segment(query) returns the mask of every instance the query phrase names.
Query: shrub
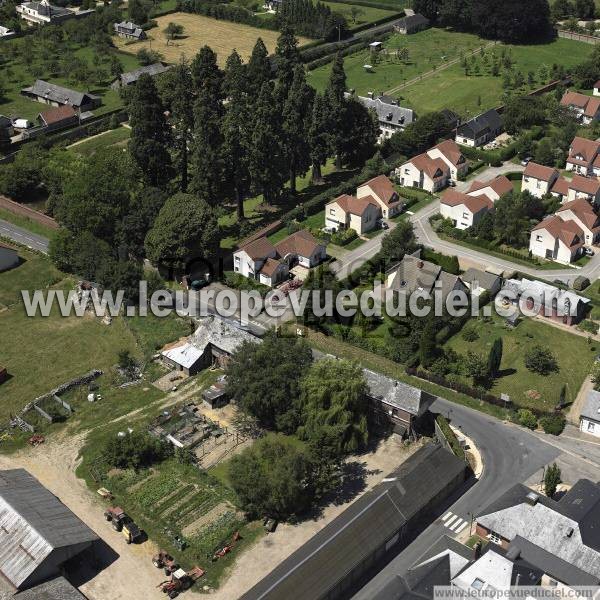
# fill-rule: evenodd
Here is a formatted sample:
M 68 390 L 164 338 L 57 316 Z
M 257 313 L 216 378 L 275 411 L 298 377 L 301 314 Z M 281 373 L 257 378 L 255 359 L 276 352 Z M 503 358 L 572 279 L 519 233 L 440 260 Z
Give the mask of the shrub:
M 524 361 L 526 368 L 532 372 L 542 375 L 546 375 L 559 370 L 558 364 L 555 357 L 549 348 L 545 348 L 539 345 L 535 345 L 525 353 Z
M 469 328 L 465 328 L 462 333 L 462 337 L 465 341 L 472 342 L 477 341 L 475 340 L 479 339 L 479 335 L 475 329 L 471 327 Z
M 102 453 L 105 460 L 111 467 L 124 469 L 131 468 L 137 470 L 143 467 L 147 467 L 155 463 L 162 461 L 173 454 L 173 447 L 168 443 L 158 439 L 145 432 L 133 432 L 120 437 L 111 438 L 106 444 Z
M 224 283 L 229 287 L 240 290 L 254 290 L 259 291 L 263 296 L 271 289 L 257 281 L 243 276 L 237 273 L 230 271 L 225 271 L 224 276 Z
M 533 412 L 527 409 L 519 409 L 517 415 L 518 421 L 520 425 L 529 429 L 535 430 L 537 426 L 537 419 Z
M 583 276 L 578 276 L 574 281 L 572 286 L 574 290 L 579 291 L 581 291 L 585 289 L 590 286 L 590 281 L 587 277 Z
M 578 324 L 578 329 L 590 333 L 594 335 L 598 333 L 599 325 L 595 322 L 587 319 Z
M 554 414 L 545 416 L 540 419 L 540 423 L 545 433 L 557 436 L 561 434 L 565 427 L 566 421 L 563 415 L 559 413 L 554 413 Z
M 346 245 L 358 237 L 357 232 L 353 229 L 346 229 L 348 230 L 339 231 L 335 232 L 331 237 L 331 243 L 341 246 Z
M 461 446 L 455 434 L 450 427 L 448 422 L 443 415 L 438 415 L 436 418 L 436 422 L 440 429 L 450 446 L 453 452 L 458 458 L 465 459 L 465 455 L 464 450 Z

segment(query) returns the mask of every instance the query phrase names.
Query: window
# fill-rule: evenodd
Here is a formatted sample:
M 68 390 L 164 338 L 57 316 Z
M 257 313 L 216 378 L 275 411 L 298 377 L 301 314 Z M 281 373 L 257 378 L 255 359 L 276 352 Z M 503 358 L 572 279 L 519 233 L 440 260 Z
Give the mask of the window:
M 334 208 L 330 208 L 330 215 L 335 215 L 335 210 Z
M 500 544 L 501 542 L 501 537 L 497 533 L 492 531 L 489 536 L 490 541 L 496 544 Z
M 239 265 L 240 264 L 241 258 L 239 256 L 235 256 L 235 261 L 236 265 Z
M 587 427 L 587 431 L 592 432 L 594 432 L 595 428 L 595 424 L 589 421 L 588 422 Z
M 405 168 L 404 172 L 405 174 L 409 174 L 410 173 L 410 169 L 409 168 Z
M 472 588 L 476 590 L 482 590 L 485 582 L 479 578 L 475 578 L 471 585 Z
M 542 240 L 542 236 L 538 234 L 537 236 L 536 234 L 536 241 L 541 242 Z

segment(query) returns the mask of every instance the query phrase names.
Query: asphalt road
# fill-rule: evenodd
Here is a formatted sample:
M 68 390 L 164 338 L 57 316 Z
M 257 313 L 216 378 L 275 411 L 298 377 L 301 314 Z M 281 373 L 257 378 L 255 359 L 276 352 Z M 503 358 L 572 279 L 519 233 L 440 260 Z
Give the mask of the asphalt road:
M 432 408 L 433 412 L 440 412 L 449 417 L 453 424 L 459 428 L 474 441 L 482 455 L 484 463 L 484 470 L 479 480 L 452 504 L 441 511 L 439 517 L 381 571 L 382 574 L 402 574 L 412 565 L 441 537 L 445 534 L 452 536 L 454 532 L 440 518 L 450 512 L 469 527 L 472 515 L 476 515 L 490 503 L 514 484 L 525 481 L 538 474 L 541 480 L 542 468 L 549 463 L 554 461 L 561 453 L 560 449 L 522 428 L 506 424 L 496 418 L 442 399 L 437 399 Z M 377 575 L 352 598 L 356 600 L 369 600 L 381 583 L 382 576 Z M 448 523 L 455 519 L 449 518 Z
M 5 237 L 33 249 L 48 254 L 49 240 L 42 236 L 33 233 L 27 230 L 0 219 L 0 237 Z

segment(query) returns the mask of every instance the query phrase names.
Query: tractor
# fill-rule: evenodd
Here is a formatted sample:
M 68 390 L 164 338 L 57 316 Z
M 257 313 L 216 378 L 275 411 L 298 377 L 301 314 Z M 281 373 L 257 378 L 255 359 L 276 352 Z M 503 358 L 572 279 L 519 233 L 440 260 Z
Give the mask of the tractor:
M 179 569 L 179 565 L 176 563 L 175 559 L 164 550 L 160 550 L 159 553 L 152 558 L 152 561 L 155 567 L 160 569 L 164 569 L 164 573 L 168 576 L 172 574 Z
M 203 576 L 206 572 L 201 568 L 196 565 L 191 571 L 187 572 L 182 569 L 178 569 L 171 575 L 171 579 L 160 583 L 157 587 L 170 598 L 175 598 L 182 592 L 190 588 L 194 584 L 196 580 Z
M 122 533 L 125 538 L 127 544 L 135 543 L 141 541 L 142 537 L 142 533 L 131 517 L 130 517 L 119 507 L 110 507 L 104 513 L 105 519 L 111 523 L 114 530 Z

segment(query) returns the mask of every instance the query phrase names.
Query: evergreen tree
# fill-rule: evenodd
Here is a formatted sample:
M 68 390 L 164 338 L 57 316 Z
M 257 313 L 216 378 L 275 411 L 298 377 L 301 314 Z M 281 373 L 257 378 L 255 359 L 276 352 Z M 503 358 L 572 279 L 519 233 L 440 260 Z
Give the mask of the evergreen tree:
M 561 475 L 561 471 L 557 464 L 553 463 L 552 465 L 549 465 L 545 472 L 544 479 L 544 490 L 545 494 L 549 497 L 553 497 L 556 492 L 558 485 L 562 482 Z
M 379 135 L 379 125 L 375 112 L 366 108 L 362 103 L 352 98 L 344 102 L 345 130 L 340 146 L 342 162 L 350 166 L 360 166 L 375 153 L 377 143 Z
M 435 337 L 437 330 L 435 322 L 433 320 L 429 320 L 423 330 L 420 340 L 419 352 L 420 354 L 420 361 L 424 368 L 429 368 L 435 360 L 437 356 L 437 349 Z
M 223 94 L 232 101 L 238 101 L 240 97 L 245 94 L 247 87 L 247 82 L 246 75 L 247 69 L 237 51 L 234 49 L 227 59 L 223 79 Z
M 153 79 L 147 74 L 142 74 L 131 92 L 128 105 L 129 119 L 131 130 L 131 138 L 128 145 L 129 151 L 135 162 L 138 166 L 147 184 L 156 187 L 164 186 L 170 179 L 172 175 L 171 158 L 168 150 L 171 139 L 171 131 L 164 115 L 165 110 L 159 95 Z
M 254 45 L 251 56 L 248 63 L 247 72 L 247 77 L 248 95 L 254 99 L 258 98 L 263 85 L 271 79 L 272 73 L 271 63 L 269 59 L 269 53 L 261 37 L 259 37 Z
M 342 169 L 342 154 L 347 132 L 350 125 L 347 121 L 346 116 L 346 102 L 344 94 L 346 90 L 346 77 L 343 58 L 340 53 L 337 53 L 333 63 L 326 93 L 328 104 L 328 112 L 330 116 L 330 147 L 331 153 L 335 155 L 336 159 L 336 169 Z
M 222 99 L 222 91 L 223 73 L 219 68 L 217 62 L 217 54 L 208 46 L 203 46 L 194 59 L 191 64 L 191 72 L 195 91 L 204 90 L 208 92 L 208 97 Z
M 307 133 L 312 115 L 312 106 L 314 91 L 307 83 L 303 65 L 297 65 L 294 71 L 294 75 L 288 96 L 283 106 L 283 128 L 287 158 L 289 166 L 290 188 L 292 193 L 296 193 L 296 178 L 298 174 L 304 175 L 310 166 L 310 148 Z
M 254 119 L 252 125 L 252 134 L 250 139 L 249 166 L 252 181 L 257 191 L 263 194 L 265 202 L 272 204 L 278 199 L 283 189 L 288 173 L 288 169 L 280 115 L 274 97 L 272 85 L 268 82 L 263 85 L 257 102 L 254 108 Z
M 490 350 L 488 358 L 488 373 L 489 377 L 493 379 L 497 377 L 499 372 L 502 358 L 503 350 L 503 344 L 501 338 L 496 338 Z
M 170 122 L 173 128 L 173 145 L 175 157 L 175 164 L 180 177 L 180 188 L 183 192 L 187 191 L 188 183 L 188 149 L 192 141 L 192 136 L 194 125 L 194 117 L 193 106 L 189 99 L 190 90 L 192 89 L 193 83 L 188 63 L 183 59 L 166 73 L 163 97 L 171 112 Z
M 278 88 L 283 95 L 280 97 L 285 98 L 292 84 L 295 67 L 301 63 L 300 54 L 298 48 L 298 41 L 291 27 L 286 24 L 281 28 L 281 33 L 278 38 L 275 53 L 275 60 Z
M 317 94 L 314 99 L 311 118 L 308 129 L 308 139 L 310 150 L 310 157 L 312 165 L 312 183 L 320 183 L 323 181 L 321 169 L 326 162 L 329 155 L 329 143 L 330 133 L 328 129 L 330 121 L 330 116 L 328 112 L 329 105 L 323 95 Z

